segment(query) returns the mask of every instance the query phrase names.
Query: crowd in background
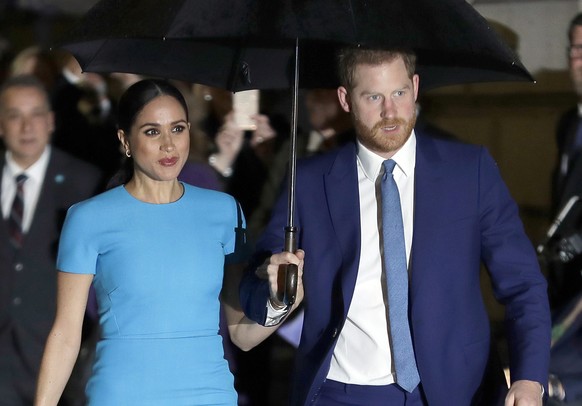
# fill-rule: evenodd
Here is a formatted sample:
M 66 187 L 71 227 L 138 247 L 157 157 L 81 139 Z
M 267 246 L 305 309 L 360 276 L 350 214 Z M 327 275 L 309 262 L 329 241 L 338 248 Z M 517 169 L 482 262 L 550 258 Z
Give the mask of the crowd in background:
M 171 81 L 185 96 L 189 107 L 191 147 L 190 156 L 179 177 L 184 182 L 197 186 L 227 192 L 240 202 L 248 222 L 251 241 L 257 237 L 268 218 L 270 209 L 283 181 L 287 168 L 289 142 L 288 93 L 278 91 L 261 93 L 260 113 L 254 117 L 257 129 L 250 131 L 239 129 L 234 121 L 232 93 L 224 90 L 196 84 Z M 113 184 L 126 159 L 116 135 L 116 106 L 120 96 L 129 86 L 143 78 L 139 75 L 120 73 L 107 74 L 85 73 L 71 54 L 59 51 L 50 51 L 39 46 L 30 46 L 6 59 L 0 72 L 2 82 L 14 77 L 35 76 L 46 89 L 54 115 L 54 124 L 46 144 L 90 165 L 100 174 L 98 184 L 90 194 L 100 193 Z M 292 365 L 293 346 L 278 336 L 272 337 L 250 352 L 243 352 L 229 342 L 228 334 L 223 334 L 226 356 L 235 375 L 240 405 L 273 405 L 272 395 L 284 402 L 286 397 L 286 378 Z M 340 108 L 333 89 L 307 91 L 306 101 L 307 123 L 299 127 L 299 157 L 321 152 L 352 139 L 349 118 Z M 79 361 L 62 402 L 67 405 L 81 405 L 84 401 L 84 386 L 90 370 L 97 333 L 96 329 L 97 311 L 94 296 L 90 296 L 83 345 Z M 48 296 L 53 303 L 43 308 L 44 319 L 54 318 L 54 282 L 29 290 L 20 300 L 28 302 L 39 296 Z M 31 363 L 28 379 L 33 381 L 40 359 Z M 38 331 L 40 342 L 47 332 L 45 328 Z M 5 328 L 2 333 L 11 341 L 10 329 Z M 15 352 L 22 343 L 15 343 L 11 348 Z M 57 244 L 52 237 L 46 244 Z M 6 298 L 15 294 L 7 289 Z M 6 147 L 3 142 L 1 150 L 3 155 Z M 25 390 L 30 394 L 30 383 Z M 9 306 L 1 312 L 10 312 Z
M 180 176 L 181 181 L 197 186 L 227 192 L 240 202 L 248 223 L 251 241 L 258 238 L 270 215 L 270 210 L 285 178 L 289 141 L 288 94 L 284 92 L 265 92 L 261 94 L 260 114 L 254 118 L 258 127 L 252 131 L 241 130 L 234 121 L 232 96 L 230 92 L 201 85 L 173 81 L 187 99 L 189 108 L 191 145 L 190 158 Z M 83 73 L 75 59 L 65 52 L 48 50 L 40 46 L 31 46 L 17 52 L 4 52 L 0 69 L 0 83 L 14 76 L 35 75 L 47 89 L 54 115 L 54 127 L 50 132 L 50 146 L 90 165 L 94 170 L 85 183 L 97 185 L 79 199 L 104 191 L 123 165 L 125 157 L 116 135 L 115 117 L 117 101 L 124 90 L 140 79 L 139 75 L 120 73 L 107 74 Z M 550 382 L 558 393 L 556 404 L 573 404 L 582 398 L 582 389 L 567 391 L 569 387 L 582 387 L 582 325 L 581 310 L 572 316 L 572 311 L 581 307 L 582 283 L 580 268 L 582 241 L 575 238 L 580 232 L 579 221 L 573 221 L 564 232 L 560 250 L 571 256 L 566 260 L 553 258 L 550 276 L 550 298 L 557 319 L 555 333 L 569 316 L 574 317 L 567 337 L 561 335 L 555 340 L 572 339 L 551 348 L 557 354 L 551 366 Z M 287 386 L 285 380 L 292 363 L 294 338 L 274 336 L 250 352 L 242 352 L 232 345 L 224 334 L 225 352 L 234 375 L 241 405 L 273 405 L 276 398 L 285 403 Z M 340 109 L 335 90 L 318 89 L 304 92 L 302 110 L 308 118 L 300 125 L 298 155 L 302 157 L 325 152 L 355 138 L 349 116 Z M 582 192 L 579 179 L 572 184 L 582 160 L 576 161 L 580 145 L 575 136 L 581 109 L 579 105 L 560 122 L 558 134 L 560 157 L 555 179 L 554 214 L 558 214 L 568 200 Z M 96 335 L 96 308 L 90 297 L 83 346 L 78 364 L 63 401 L 64 406 L 82 405 L 84 386 L 91 363 Z M 5 359 L 3 351 L 23 352 L 26 342 L 14 342 L 18 336 L 11 332 L 7 314 L 17 305 L 5 280 L 1 280 L 0 315 L 0 358 Z M 578 66 L 582 58 L 582 17 L 574 20 L 568 57 L 576 92 L 582 95 L 582 69 Z M 26 290 L 20 300 L 33 301 L 39 297 L 54 297 L 47 291 L 55 288 L 53 283 Z M 15 269 L 5 269 L 0 277 L 12 281 L 21 261 L 11 258 L 10 263 Z M 28 360 L 21 379 L 32 379 L 38 365 Z M 0 380 L 14 370 L 0 361 Z M 40 310 L 46 318 L 52 318 L 55 310 L 49 305 Z M 45 243 L 55 245 L 54 229 L 50 237 Z M 2 394 L 4 382 L 0 386 L 0 405 L 4 405 Z M 24 385 L 15 391 L 30 391 L 29 386 Z M 8 146 L 2 144 L 0 151 L 3 155 Z M 274 379 L 275 373 L 281 377 L 280 381 Z M 446 133 L 439 133 L 444 137 L 453 137 Z M 95 173 L 100 175 L 97 183 Z

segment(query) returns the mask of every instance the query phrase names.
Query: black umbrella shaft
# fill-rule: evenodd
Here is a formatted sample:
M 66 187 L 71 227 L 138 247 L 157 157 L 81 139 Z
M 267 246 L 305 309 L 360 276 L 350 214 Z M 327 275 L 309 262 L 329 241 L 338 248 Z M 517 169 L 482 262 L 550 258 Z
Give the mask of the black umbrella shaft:
M 294 225 L 295 193 L 296 169 L 296 158 L 297 128 L 298 100 L 299 64 L 298 39 L 296 39 L 295 52 L 295 62 L 294 81 L 292 103 L 291 138 L 289 153 L 289 175 L 288 208 L 288 223 L 285 229 L 285 251 L 294 253 L 297 249 L 297 229 Z M 294 264 L 288 264 L 285 269 L 285 288 L 283 293 L 282 302 L 289 307 L 295 303 L 297 290 L 298 276 L 298 267 Z
M 294 229 L 295 190 L 296 176 L 296 157 L 297 153 L 296 148 L 297 141 L 298 111 L 298 100 L 299 78 L 299 52 L 298 39 L 296 39 L 295 52 L 294 75 L 292 102 L 291 133 L 289 155 L 289 171 L 288 216 L 287 226 Z

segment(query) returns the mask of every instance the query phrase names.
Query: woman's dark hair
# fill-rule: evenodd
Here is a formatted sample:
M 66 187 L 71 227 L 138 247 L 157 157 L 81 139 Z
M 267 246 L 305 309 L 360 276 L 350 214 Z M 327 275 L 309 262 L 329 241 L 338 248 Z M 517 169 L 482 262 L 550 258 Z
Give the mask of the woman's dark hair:
M 138 82 L 129 87 L 120 98 L 118 106 L 117 115 L 118 128 L 128 134 L 137 116 L 149 102 L 160 96 L 169 96 L 175 98 L 182 106 L 188 118 L 188 106 L 183 96 L 179 90 L 167 81 L 154 79 L 146 79 Z
M 177 88 L 167 81 L 156 79 L 146 79 L 138 82 L 129 87 L 123 94 L 119 101 L 117 111 L 117 125 L 118 129 L 123 130 L 127 137 L 138 115 L 148 103 L 160 96 L 169 96 L 178 101 L 183 108 L 188 122 L 188 106 L 182 94 Z M 133 159 L 129 158 L 124 160 L 124 162 L 121 168 L 110 181 L 107 186 L 108 189 L 128 182 L 133 175 Z

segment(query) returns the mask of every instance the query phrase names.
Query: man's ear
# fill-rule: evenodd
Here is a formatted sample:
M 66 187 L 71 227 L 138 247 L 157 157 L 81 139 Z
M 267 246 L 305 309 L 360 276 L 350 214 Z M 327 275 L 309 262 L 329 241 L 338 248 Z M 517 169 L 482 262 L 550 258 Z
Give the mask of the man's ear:
M 337 92 L 338 98 L 341 106 L 344 111 L 349 113 L 351 109 L 350 108 L 349 96 L 348 92 L 346 88 L 342 86 L 338 87 Z

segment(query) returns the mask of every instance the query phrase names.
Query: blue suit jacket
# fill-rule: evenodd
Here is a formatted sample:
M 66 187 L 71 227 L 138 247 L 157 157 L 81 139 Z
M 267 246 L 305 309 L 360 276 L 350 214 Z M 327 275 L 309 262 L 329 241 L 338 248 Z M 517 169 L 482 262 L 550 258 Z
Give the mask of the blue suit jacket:
M 539 269 L 535 253 L 519 219 L 517 206 L 511 198 L 495 164 L 484 148 L 431 138 L 417 132 L 417 151 L 415 173 L 414 229 L 410 263 L 410 319 L 416 358 L 423 387 L 430 405 L 469 405 L 473 403 L 484 375 L 490 348 L 489 318 L 482 298 L 480 286 L 480 262 L 484 262 L 490 272 L 496 297 L 505 306 L 508 323 L 507 335 L 510 347 L 512 378 L 538 381 L 546 385 L 549 359 L 550 317 L 545 280 Z M 360 254 L 359 201 L 355 144 L 351 143 L 329 154 L 301 161 L 297 166 L 296 223 L 299 229 L 298 246 L 306 252 L 303 280 L 305 291 L 305 320 L 292 383 L 291 405 L 308 405 L 317 394 L 327 374 L 333 350 L 345 320 L 354 290 Z M 275 207 L 271 221 L 257 245 L 256 264 L 268 253 L 282 251 L 287 199 L 285 192 Z M 268 286 L 248 272 L 241 285 L 241 301 L 247 315 L 258 322 L 264 322 Z

